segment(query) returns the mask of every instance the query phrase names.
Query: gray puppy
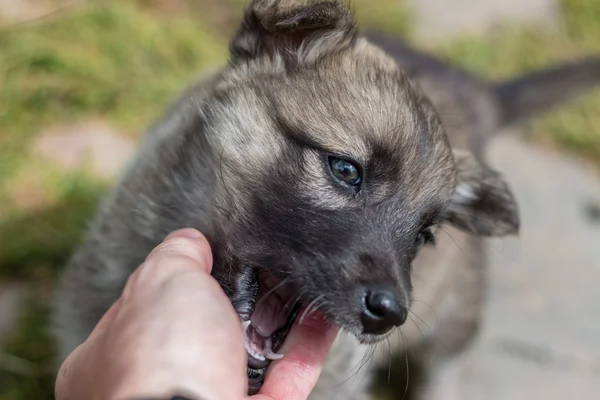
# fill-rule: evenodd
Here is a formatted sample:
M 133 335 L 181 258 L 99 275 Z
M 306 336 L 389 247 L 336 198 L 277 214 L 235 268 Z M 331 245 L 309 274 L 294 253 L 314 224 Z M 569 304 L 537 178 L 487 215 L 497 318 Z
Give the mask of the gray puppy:
M 520 226 L 516 202 L 505 180 L 480 159 L 486 139 L 502 125 L 564 100 L 568 90 L 577 91 L 600 78 L 598 60 L 566 67 L 552 75 L 499 86 L 489 85 L 418 53 L 398 41 L 377 34 L 361 35 L 349 7 L 336 1 L 253 0 L 246 9 L 243 22 L 230 44 L 230 63 L 215 74 L 186 91 L 148 131 L 137 154 L 112 193 L 105 200 L 81 247 L 72 255 L 57 289 L 53 324 L 59 347 L 59 363 L 87 337 L 101 316 L 118 297 L 129 275 L 170 231 L 183 227 L 196 227 L 208 237 L 214 254 L 213 274 L 229 296 L 247 330 L 249 392 L 255 392 L 294 320 L 317 309 L 342 329 L 311 399 L 367 399 L 371 372 L 366 368 L 353 372 L 374 344 L 390 339 L 393 328 L 401 326 L 411 346 L 427 345 L 429 358 L 460 351 L 475 331 L 485 288 L 481 237 L 515 234 Z M 406 323 L 410 311 L 431 324 L 432 332 L 419 332 Z M 434 246 L 438 226 L 446 231 Z
M 419 51 L 397 38 L 378 32 L 366 32 L 365 37 L 395 59 L 403 70 L 433 104 L 453 149 L 466 149 L 479 160 L 483 158 L 486 145 L 493 136 L 512 129 L 594 89 L 600 82 L 600 57 L 592 57 L 553 67 L 503 82 L 493 83 L 447 64 L 431 55 Z M 405 351 L 406 355 L 399 361 L 404 364 L 406 356 L 416 358 L 412 364 L 433 372 L 431 377 L 421 376 L 426 384 L 410 393 L 421 399 L 444 400 L 443 395 L 435 392 L 437 378 L 451 371 L 452 366 L 445 362 L 468 345 L 476 332 L 485 295 L 486 281 L 484 240 L 465 233 L 481 233 L 480 229 L 470 229 L 462 225 L 460 221 L 452 221 L 451 226 L 445 225 L 437 240 L 436 249 L 423 249 L 413 263 L 412 283 L 414 288 L 413 299 L 417 300 L 411 307 L 412 322 L 402 327 L 402 335 L 393 346 Z M 377 354 L 387 373 L 390 352 L 383 351 Z M 499 221 L 488 221 L 482 213 L 475 216 L 479 223 L 494 224 Z M 398 396 L 403 397 L 403 387 Z

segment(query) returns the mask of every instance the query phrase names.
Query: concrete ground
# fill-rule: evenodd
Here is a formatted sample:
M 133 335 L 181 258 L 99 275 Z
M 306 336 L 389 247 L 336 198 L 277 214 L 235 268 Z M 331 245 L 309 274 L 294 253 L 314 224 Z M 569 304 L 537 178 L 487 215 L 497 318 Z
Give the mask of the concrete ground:
M 525 24 L 546 27 L 556 27 L 560 24 L 558 0 L 428 0 L 408 0 L 413 8 L 417 19 L 416 34 L 420 39 L 428 41 L 446 41 L 448 37 L 463 33 L 467 33 L 476 35 L 490 33 L 497 27 L 508 22 L 512 24 Z
M 549 153 L 510 136 L 496 138 L 489 151 L 489 163 L 503 173 L 514 189 L 522 214 L 521 237 L 490 241 L 489 248 L 491 286 L 481 334 L 472 348 L 440 374 L 440 385 L 431 400 L 536 400 L 592 399 L 600 397 L 600 321 L 598 317 L 600 270 L 600 178 L 579 161 L 568 156 Z

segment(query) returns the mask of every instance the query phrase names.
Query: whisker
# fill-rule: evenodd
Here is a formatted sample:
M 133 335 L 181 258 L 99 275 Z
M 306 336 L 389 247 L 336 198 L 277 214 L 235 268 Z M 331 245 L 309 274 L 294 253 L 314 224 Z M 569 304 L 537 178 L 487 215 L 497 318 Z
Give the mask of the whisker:
M 388 345 L 389 354 L 388 369 L 388 384 L 390 383 L 391 379 L 392 358 L 393 357 L 392 352 L 391 345 L 389 340 L 389 336 L 388 338 L 386 338 Z
M 425 302 L 425 301 L 413 296 L 413 301 L 415 301 L 425 305 L 426 306 L 431 310 L 434 315 L 436 324 L 437 324 L 439 320 L 437 314 L 435 310 L 429 303 Z
M 438 228 L 444 233 L 445 233 L 461 252 L 468 260 L 469 256 L 455 240 L 443 227 Z
M 307 317 L 309 317 L 315 312 L 319 310 L 319 308 L 320 308 L 330 303 L 328 301 L 324 301 L 314 307 L 313 308 L 310 313 L 309 313 Z
M 361 360 L 355 367 L 350 370 L 351 372 L 354 371 L 348 378 L 343 381 L 338 385 L 336 387 L 340 386 L 344 384 L 350 380 L 356 377 L 373 356 L 375 351 L 375 346 L 369 346 L 369 350 L 365 353 Z
M 409 354 L 405 351 L 406 372 L 406 380 L 405 389 L 404 393 L 402 397 L 402 400 L 407 396 L 410 378 L 408 355 Z M 406 337 L 402 331 L 400 331 L 402 337 L 403 343 L 405 348 L 408 348 L 407 341 Z
M 283 308 L 283 312 L 285 312 L 289 309 L 287 308 L 293 307 L 298 303 L 303 295 L 303 293 L 299 293 L 293 301 L 289 300 L 284 304 Z
M 413 311 L 409 310 L 409 312 L 410 312 L 424 324 L 439 342 L 439 344 L 440 342 L 449 356 L 450 352 L 447 347 L 441 339 L 435 332 L 435 331 L 431 329 L 427 323 L 420 317 L 415 313 Z
M 299 325 L 302 325 L 305 318 L 308 312 L 313 305 L 314 305 L 326 295 L 324 293 L 313 300 L 307 307 L 299 320 Z
M 413 318 L 409 315 L 408 314 L 408 318 L 412 321 L 415 326 L 419 331 L 422 336 L 423 339 L 425 339 L 425 336 L 422 331 L 418 324 L 417 324 Z
M 403 343 L 407 343 L 403 345 L 403 352 L 406 353 L 409 351 L 416 359 L 416 356 L 414 352 L 414 349 L 410 348 L 410 344 L 408 339 L 402 330 L 403 329 L 398 329 L 398 335 L 402 340 Z

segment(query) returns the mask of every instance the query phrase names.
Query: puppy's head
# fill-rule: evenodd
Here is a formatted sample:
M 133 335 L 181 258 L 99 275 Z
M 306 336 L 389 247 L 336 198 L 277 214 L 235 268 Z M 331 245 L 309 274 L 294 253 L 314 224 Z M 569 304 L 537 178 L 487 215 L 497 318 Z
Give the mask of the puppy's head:
M 246 326 L 250 376 L 259 379 L 270 359 L 279 358 L 276 352 L 294 319 L 317 310 L 365 343 L 381 341 L 392 328 L 404 324 L 411 301 L 411 263 L 422 246 L 435 242 L 434 227 L 449 222 L 478 235 L 497 235 L 515 232 L 519 224 L 515 202 L 507 186 L 499 176 L 466 153 L 453 152 L 432 107 L 408 81 L 391 58 L 358 36 L 354 18 L 347 7 L 337 2 L 256 0 L 246 10 L 244 21 L 231 44 L 231 60 L 212 96 L 202 107 L 207 138 L 219 154 L 219 183 L 215 196 L 226 211 L 222 213 L 221 232 L 213 239 L 215 250 L 215 275 L 227 291 Z

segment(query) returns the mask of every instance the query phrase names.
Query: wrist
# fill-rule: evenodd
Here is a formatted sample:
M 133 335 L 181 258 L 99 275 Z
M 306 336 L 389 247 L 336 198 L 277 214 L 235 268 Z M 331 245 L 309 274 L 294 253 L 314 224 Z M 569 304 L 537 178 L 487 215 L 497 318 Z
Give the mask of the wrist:
M 209 400 L 202 397 L 193 396 L 177 394 L 175 395 L 166 396 L 158 397 L 157 396 L 151 397 L 146 396 L 144 397 L 136 397 L 129 399 L 122 399 L 125 400 Z
M 229 385 L 222 385 L 215 382 L 211 384 L 202 382 L 192 377 L 187 377 L 182 374 L 177 376 L 169 374 L 165 375 L 148 374 L 123 379 L 120 384 L 109 398 L 112 400 L 241 400 L 235 396 L 232 396 Z
M 205 394 L 201 394 L 199 389 L 196 384 L 192 390 L 189 386 L 182 385 L 180 381 L 177 385 L 171 385 L 165 384 L 161 385 L 155 381 L 152 384 L 147 381 L 141 384 L 135 384 L 131 383 L 124 385 L 115 391 L 115 395 L 110 396 L 110 400 L 207 400 L 220 399 L 220 397 L 208 396 Z

